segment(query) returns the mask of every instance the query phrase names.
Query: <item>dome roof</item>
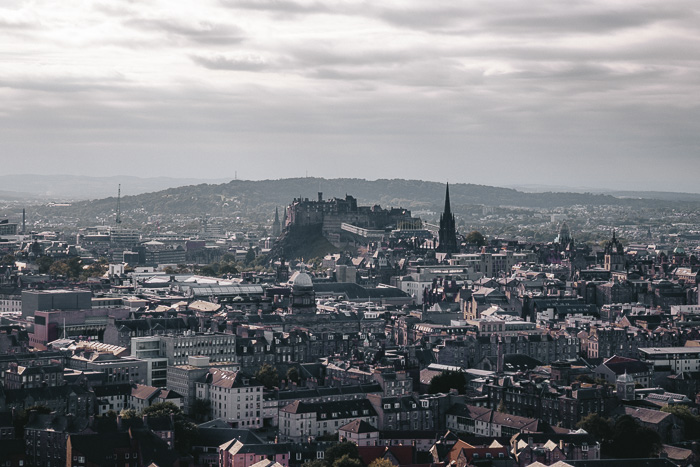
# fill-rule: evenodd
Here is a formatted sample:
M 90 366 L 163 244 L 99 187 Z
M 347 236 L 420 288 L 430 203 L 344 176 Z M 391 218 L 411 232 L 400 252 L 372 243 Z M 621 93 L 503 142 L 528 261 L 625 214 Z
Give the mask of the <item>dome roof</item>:
M 313 287 L 313 283 L 310 275 L 304 272 L 298 271 L 293 274 L 290 280 L 291 285 L 294 287 Z
M 618 375 L 617 382 L 624 383 L 632 383 L 634 382 L 634 378 L 626 372 L 625 373 L 619 376 Z

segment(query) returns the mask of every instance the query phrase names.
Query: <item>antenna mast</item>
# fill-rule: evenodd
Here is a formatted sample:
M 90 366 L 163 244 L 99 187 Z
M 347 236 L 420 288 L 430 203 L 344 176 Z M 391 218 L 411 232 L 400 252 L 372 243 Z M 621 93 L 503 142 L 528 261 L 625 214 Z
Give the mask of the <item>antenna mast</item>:
M 119 225 L 121 224 L 120 207 L 120 196 L 121 186 L 119 183 L 118 188 L 118 194 L 117 205 L 116 218 L 115 222 L 118 226 Z

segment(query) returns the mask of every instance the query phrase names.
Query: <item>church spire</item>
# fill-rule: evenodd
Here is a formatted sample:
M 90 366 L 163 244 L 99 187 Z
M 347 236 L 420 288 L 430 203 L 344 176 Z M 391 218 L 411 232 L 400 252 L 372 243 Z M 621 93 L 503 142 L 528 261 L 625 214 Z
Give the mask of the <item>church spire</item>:
M 449 193 L 449 183 L 446 187 L 444 212 L 440 215 L 440 223 L 438 235 L 439 241 L 437 251 L 447 253 L 455 253 L 459 252 L 459 245 L 457 244 L 455 222 L 455 218 L 451 211 L 451 207 Z
M 445 203 L 443 216 L 444 214 L 445 218 L 451 214 L 451 206 L 449 192 L 449 181 L 446 185 Z

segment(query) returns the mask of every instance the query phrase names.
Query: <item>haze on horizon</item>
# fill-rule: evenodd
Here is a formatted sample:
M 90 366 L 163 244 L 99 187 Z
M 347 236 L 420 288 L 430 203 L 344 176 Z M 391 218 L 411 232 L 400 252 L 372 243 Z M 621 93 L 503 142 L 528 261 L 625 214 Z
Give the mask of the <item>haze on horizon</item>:
M 19 1 L 0 4 L 0 98 L 0 174 L 133 175 L 147 177 L 272 179 L 303 176 L 420 179 L 501 186 L 536 185 L 698 192 L 696 179 L 700 171 L 700 4 L 691 0 L 652 1 L 590 0 L 569 4 L 553 1 L 475 1 L 461 5 L 446 1 L 206 0 L 195 2 L 167 2 L 163 0 Z

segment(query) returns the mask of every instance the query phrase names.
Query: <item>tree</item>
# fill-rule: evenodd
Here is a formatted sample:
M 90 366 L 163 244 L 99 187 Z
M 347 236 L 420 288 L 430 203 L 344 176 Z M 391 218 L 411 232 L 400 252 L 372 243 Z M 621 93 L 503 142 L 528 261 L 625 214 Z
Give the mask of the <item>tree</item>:
M 345 454 L 331 464 L 332 467 L 363 467 L 362 461 L 358 458 L 351 457 L 347 454 Z
M 486 244 L 486 240 L 484 236 L 478 231 L 474 230 L 469 233 L 465 238 L 466 243 L 474 244 L 478 246 L 485 246 Z
M 305 462 L 302 466 L 303 467 L 328 467 L 326 462 L 324 460 L 318 459 L 313 459 L 315 460 Z
M 244 260 L 246 265 L 249 265 L 255 261 L 256 257 L 255 251 L 253 248 L 249 248 L 247 251 L 246 255 Z
M 171 415 L 181 415 L 183 412 L 178 406 L 171 402 L 159 402 L 152 405 L 143 409 L 141 416 L 146 415 L 150 417 L 168 417 Z
M 15 263 L 16 259 L 16 258 L 14 255 L 10 254 L 6 254 L 2 259 L 1 263 L 5 265 L 12 265 Z
M 206 421 L 210 419 L 211 413 L 211 401 L 207 400 L 196 398 L 193 403 L 190 411 L 192 416 L 198 421 Z
M 452 389 L 457 389 L 459 394 L 464 394 L 466 387 L 464 375 L 462 372 L 448 371 L 437 375 L 432 378 L 429 387 L 428 391 L 430 394 L 443 393 L 448 393 Z
M 300 379 L 298 370 L 296 367 L 292 366 L 287 371 L 286 376 L 287 380 L 291 381 L 295 383 L 298 383 Z
M 339 439 L 339 434 L 340 433 L 337 432 L 333 433 L 329 433 L 322 435 L 317 436 L 314 441 L 338 441 Z
M 612 441 L 611 441 L 608 454 L 614 457 L 623 458 L 645 458 L 654 456 L 658 454 L 662 447 L 661 438 L 657 432 L 649 428 L 641 426 L 636 419 L 628 415 L 623 415 L 616 420 L 612 428 Z
M 581 428 L 594 437 L 603 444 L 606 443 L 612 439 L 612 429 L 611 422 L 608 418 L 604 418 L 597 413 L 591 413 L 585 417 L 577 424 L 577 428 Z
M 135 410 L 133 409 L 125 409 L 121 410 L 120 415 L 122 419 L 127 419 L 136 418 L 137 414 Z
M 82 272 L 82 263 L 81 258 L 76 256 L 77 257 L 71 257 L 66 263 L 68 267 L 69 273 L 69 277 L 77 279 L 79 278 Z
M 65 262 L 61 261 L 57 261 L 52 263 L 49 268 L 48 272 L 53 276 L 62 276 L 69 277 L 70 273 L 69 267 Z
M 700 439 L 700 417 L 691 412 L 688 406 L 677 404 L 672 405 L 667 405 L 660 409 L 661 411 L 672 414 L 683 421 L 684 429 L 684 435 L 685 439 Z
M 50 272 L 50 268 L 53 263 L 54 263 L 54 259 L 48 256 L 42 256 L 38 258 L 37 257 L 36 263 L 39 267 L 39 271 L 41 274 L 45 274 Z
M 325 461 L 328 465 L 333 466 L 336 460 L 340 460 L 344 456 L 354 459 L 359 459 L 359 451 L 357 445 L 354 443 L 345 441 L 347 442 L 342 442 L 330 447 L 325 451 L 324 456 Z
M 268 389 L 271 389 L 275 387 L 279 384 L 279 377 L 278 373 L 277 368 L 269 364 L 265 363 L 261 367 L 255 375 L 255 378 L 261 383 Z
M 509 414 L 508 413 L 507 407 L 504 400 L 502 398 L 496 410 L 497 412 L 505 414 Z
M 380 458 L 376 459 L 370 463 L 368 467 L 395 467 L 394 464 L 390 461 L 386 459 Z
M 186 418 L 180 408 L 171 402 L 163 402 L 154 404 L 144 409 L 140 414 L 142 417 L 146 415 L 155 418 L 161 418 L 172 417 L 174 422 L 175 442 L 175 448 L 182 453 L 188 452 L 194 439 L 196 439 L 198 430 L 197 426 Z

